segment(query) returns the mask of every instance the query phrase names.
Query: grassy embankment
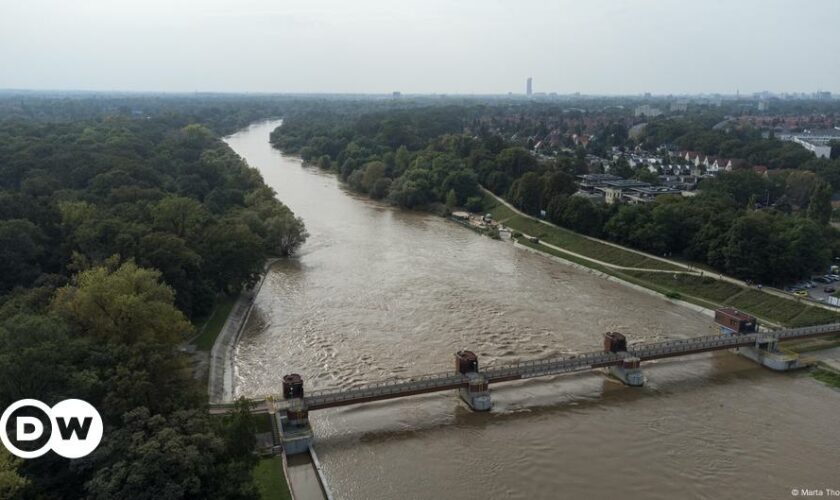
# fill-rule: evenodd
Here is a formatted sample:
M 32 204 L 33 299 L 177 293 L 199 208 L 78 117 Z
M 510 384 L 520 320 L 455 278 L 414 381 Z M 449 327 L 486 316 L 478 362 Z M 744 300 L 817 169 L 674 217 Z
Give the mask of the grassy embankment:
M 201 323 L 195 325 L 196 329 L 199 333 L 192 341 L 200 351 L 210 351 L 214 344 L 233 307 L 237 300 L 236 296 L 231 297 L 225 295 L 218 298 L 210 315 Z
M 252 473 L 262 500 L 291 500 L 291 496 L 282 465 L 282 457 L 278 456 L 262 457 Z M 199 333 L 192 341 L 200 351 L 210 351 L 238 298 L 237 296 L 221 296 L 217 301 L 211 314 L 204 321 L 194 325 Z M 257 433 L 271 432 L 271 425 L 267 417 L 263 418 L 257 415 Z
M 836 388 L 840 388 L 840 374 L 826 369 L 818 368 L 812 372 L 812 376 L 816 379 L 828 385 Z
M 285 475 L 283 469 L 281 456 L 274 456 L 272 457 L 262 458 L 253 471 L 253 476 L 257 485 L 260 495 L 263 500 L 291 500 L 291 495 L 285 479 Z
M 800 326 L 840 321 L 840 314 L 817 307 L 811 306 L 794 299 L 788 299 L 754 289 L 704 276 L 619 269 L 557 251 L 544 245 L 528 241 L 522 238 L 519 243 L 566 260 L 577 263 L 658 292 L 670 298 L 680 299 L 712 309 L 723 306 L 735 307 L 754 315 L 762 320 L 786 326 Z M 496 220 L 517 231 L 540 238 L 540 242 L 545 242 L 607 264 L 628 267 L 659 270 L 684 270 L 678 266 L 606 244 L 591 240 L 571 231 L 547 225 L 518 214 L 488 195 L 485 198 L 485 211 L 492 214 Z

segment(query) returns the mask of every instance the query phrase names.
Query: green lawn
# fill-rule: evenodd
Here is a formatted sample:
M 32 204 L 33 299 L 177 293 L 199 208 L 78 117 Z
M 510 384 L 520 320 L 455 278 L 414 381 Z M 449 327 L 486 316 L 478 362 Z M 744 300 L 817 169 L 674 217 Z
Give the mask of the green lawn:
M 761 317 L 783 324 L 790 325 L 794 318 L 802 314 L 807 306 L 793 299 L 785 299 L 752 289 L 747 289 L 742 293 L 733 298 L 728 305 L 735 307 Z
M 487 194 L 485 200 L 485 210 L 493 215 L 494 219 L 519 232 L 538 237 L 546 242 L 579 254 L 611 264 L 628 267 L 669 270 L 679 269 L 677 266 L 633 252 L 592 240 L 572 231 L 542 223 L 532 218 L 520 215 Z
M 494 219 L 502 223 L 515 231 L 535 236 L 551 244 L 588 257 L 619 266 L 638 267 L 649 269 L 679 269 L 679 267 L 626 250 L 594 241 L 575 232 L 555 226 L 544 224 L 530 217 L 520 215 L 486 193 L 484 199 L 486 212 L 492 214 Z
M 291 500 L 291 495 L 286 480 L 282 464 L 282 456 L 275 456 L 268 458 L 262 458 L 253 471 L 253 476 L 258 488 L 262 500 Z
M 816 379 L 824 383 L 833 387 L 840 388 L 840 374 L 828 370 L 822 369 L 817 369 L 812 372 L 812 376 Z
M 709 300 L 718 303 L 726 303 L 727 299 L 742 291 L 743 287 L 727 282 L 719 281 L 710 277 L 701 277 L 692 275 L 663 273 L 650 273 L 634 271 L 622 271 L 625 273 L 643 280 L 677 292 Z
M 514 211 L 490 195 L 485 193 L 484 196 L 484 209 L 486 213 L 491 213 L 495 220 L 503 223 L 508 219 L 516 214 Z
M 807 305 L 802 313 L 791 321 L 791 326 L 804 326 L 830 323 L 840 321 L 840 315 L 828 310 Z
M 675 270 L 679 268 L 671 264 L 589 239 L 569 230 L 547 225 L 530 218 L 519 215 L 515 215 L 507 220 L 506 225 L 516 231 L 535 236 L 548 243 L 591 258 L 619 266 L 669 270 Z
M 754 315 L 762 320 L 787 326 L 802 326 L 828 323 L 840 320 L 840 314 L 820 308 L 804 304 L 793 299 L 787 299 L 731 283 L 716 280 L 712 278 L 670 273 L 655 273 L 640 271 L 620 270 L 601 265 L 551 249 L 543 245 L 520 239 L 521 244 L 584 266 L 603 272 L 674 298 L 678 298 L 708 308 L 713 309 L 723 306 L 732 306 Z
M 212 349 L 214 343 L 229 315 L 238 297 L 221 296 L 217 300 L 211 315 L 205 320 L 203 324 L 195 325 L 200 334 L 192 341 L 199 350 L 208 351 Z

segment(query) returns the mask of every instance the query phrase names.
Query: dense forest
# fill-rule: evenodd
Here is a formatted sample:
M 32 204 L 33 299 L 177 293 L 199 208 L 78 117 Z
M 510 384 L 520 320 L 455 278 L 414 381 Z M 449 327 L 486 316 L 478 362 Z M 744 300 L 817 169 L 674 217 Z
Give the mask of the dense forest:
M 194 380 L 181 345 L 194 334 L 191 320 L 208 314 L 218 294 L 233 294 L 255 282 L 267 258 L 292 254 L 308 235 L 301 220 L 277 199 L 256 170 L 248 166 L 210 129 L 229 130 L 239 119 L 216 121 L 213 107 L 196 106 L 193 113 L 177 114 L 179 100 L 167 112 L 142 116 L 110 111 L 112 103 L 106 100 L 107 109 L 75 103 L 63 111 L 34 100 L 27 109 L 43 109 L 63 116 L 5 116 L 0 127 L 0 406 L 34 396 L 50 405 L 67 398 L 85 399 L 98 409 L 106 426 L 103 441 L 95 453 L 73 462 L 50 453 L 34 460 L 19 461 L 0 448 L 0 498 L 257 498 L 250 472 L 254 465 L 254 422 L 243 404 L 227 418 L 210 418 L 206 405 L 206 388 Z M 246 112 L 243 119 L 268 116 Z
M 840 160 L 817 159 L 799 145 L 766 138 L 754 130 L 712 131 L 720 112 L 701 113 L 691 118 L 664 118 L 650 124 L 638 144 L 655 148 L 670 144 L 767 163 L 775 175 L 763 176 L 746 169 L 702 181 L 699 197 L 663 197 L 650 205 L 604 205 L 573 195 L 577 189 L 576 176 L 590 171 L 583 147 L 548 158 L 529 151 L 528 133 L 558 127 L 580 119 L 583 109 L 564 115 L 554 123 L 533 104 L 446 105 L 339 115 L 301 113 L 290 117 L 272 133 L 272 144 L 284 151 L 299 155 L 307 162 L 333 171 L 354 189 L 407 208 L 421 208 L 439 211 L 461 206 L 476 212 L 482 209 L 481 186 L 503 196 L 526 213 L 537 216 L 543 213 L 550 221 L 585 234 L 604 238 L 659 255 L 681 256 L 737 277 L 770 284 L 784 284 L 826 266 L 840 251 L 837 231 L 830 227 L 831 199 L 840 178 Z M 627 114 L 609 108 L 592 144 L 602 150 L 614 146 L 633 148 L 635 142 L 627 136 Z M 629 168 L 624 162 L 625 176 L 648 178 L 647 170 Z
M 226 419 L 207 416 L 205 390 L 194 380 L 180 347 L 193 333 L 192 322 L 208 314 L 219 294 L 234 294 L 255 282 L 267 257 L 291 255 L 308 236 L 303 224 L 219 137 L 257 120 L 282 117 L 285 122 L 270 135 L 273 145 L 334 173 L 358 191 L 403 207 L 447 211 L 459 206 L 481 212 L 486 200 L 482 187 L 505 197 L 522 210 L 582 233 L 605 238 L 657 254 L 684 257 L 738 277 L 779 284 L 805 275 L 840 254 L 840 237 L 829 224 L 832 194 L 840 188 L 840 160 L 817 160 L 793 146 L 745 129 L 709 131 L 720 118 L 720 110 L 652 121 L 638 140 L 628 136 L 632 115 L 619 99 L 585 99 L 571 103 L 489 98 L 364 98 L 333 96 L 44 95 L 0 93 L 0 405 L 35 395 L 49 404 L 71 397 L 90 401 L 101 413 L 107 429 L 102 445 L 90 456 L 71 462 L 52 454 L 30 461 L 15 460 L 0 448 L 0 498 L 255 498 L 251 477 L 254 424 L 243 405 Z M 773 176 L 740 170 L 702 181 L 698 197 L 664 197 L 645 205 L 602 205 L 577 196 L 577 175 L 591 171 L 586 154 L 664 144 L 768 164 Z M 564 149 L 551 156 L 535 153 L 534 137 L 562 132 Z M 576 146 L 570 136 L 584 132 L 593 136 L 589 147 Z M 643 171 L 620 164 L 628 176 L 642 176 Z

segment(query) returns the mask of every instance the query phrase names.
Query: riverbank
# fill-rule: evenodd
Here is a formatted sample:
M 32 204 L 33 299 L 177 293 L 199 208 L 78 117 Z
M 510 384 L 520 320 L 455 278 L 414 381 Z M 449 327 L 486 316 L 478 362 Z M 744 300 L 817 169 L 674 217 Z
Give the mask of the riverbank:
M 250 316 L 254 302 L 262 286 L 271 266 L 277 259 L 270 259 L 266 262 L 263 273 L 258 283 L 253 287 L 240 293 L 233 303 L 226 318 L 213 343 L 208 362 L 208 398 L 210 403 L 232 402 L 234 395 L 234 353 L 237 341 Z
M 812 375 L 815 379 L 832 387 L 840 389 L 840 372 L 821 367 L 815 370 Z
M 520 244 L 549 255 L 563 259 L 653 291 L 670 299 L 679 300 L 709 309 L 727 306 L 738 308 L 755 316 L 765 323 L 775 326 L 804 326 L 840 320 L 840 314 L 822 307 L 805 304 L 801 301 L 748 286 L 739 280 L 711 272 L 680 262 L 647 254 L 612 243 L 581 235 L 522 213 L 500 198 L 486 191 L 484 211 L 492 215 L 497 222 L 522 235 L 518 240 Z
M 217 298 L 216 303 L 211 313 L 198 329 L 198 334 L 188 342 L 195 346 L 197 350 L 207 352 L 211 350 L 229 315 L 237 300 L 238 296 L 232 296 L 224 295 Z
M 835 392 L 805 376 L 785 376 L 761 369 L 742 357 L 723 354 L 652 363 L 647 370 L 649 385 L 631 391 L 596 373 L 499 386 L 494 393 L 495 411 L 481 414 L 467 411 L 455 393 L 412 397 L 385 403 L 313 413 L 319 459 L 336 497 L 349 500 L 380 498 L 450 498 L 455 491 L 472 498 L 553 498 L 560 491 L 583 497 L 618 491 L 630 498 L 714 497 L 719 490 L 742 496 L 778 497 L 797 482 L 824 483 L 831 478 L 840 454 L 824 437 L 840 407 Z M 331 172 L 304 167 L 270 147 L 264 139 L 274 126 L 266 123 L 229 139 L 233 149 L 261 172 L 265 180 L 306 223 L 313 236 L 296 261 L 280 263 L 259 294 L 260 324 L 249 323 L 236 350 L 236 393 L 259 395 L 277 391 L 286 372 L 302 373 L 310 390 L 451 370 L 453 351 L 474 348 L 487 366 L 598 349 L 604 331 L 633 331 L 633 341 L 647 342 L 715 333 L 711 318 L 652 296 L 552 262 L 548 258 L 472 234 L 442 218 L 405 210 L 393 210 L 349 192 Z M 773 439 L 756 439 L 756 429 L 773 429 Z M 500 460 L 497 443 L 505 443 L 505 453 L 516 460 Z M 767 479 L 744 487 L 744 476 Z

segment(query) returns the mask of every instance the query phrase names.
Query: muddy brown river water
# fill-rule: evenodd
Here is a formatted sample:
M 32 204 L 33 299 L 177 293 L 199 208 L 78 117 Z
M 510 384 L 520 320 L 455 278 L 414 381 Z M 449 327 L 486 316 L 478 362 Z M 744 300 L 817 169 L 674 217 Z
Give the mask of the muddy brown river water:
M 646 387 L 630 389 L 596 372 L 492 386 L 493 410 L 486 414 L 469 412 L 454 391 L 312 413 L 317 448 L 329 486 L 337 499 L 629 498 L 634 499 L 715 498 L 792 498 L 792 489 L 840 489 L 840 392 L 812 380 L 806 373 L 776 374 L 726 351 L 645 364 Z M 465 347 L 478 353 L 481 364 L 503 363 L 599 349 L 604 331 L 621 330 L 634 342 L 714 334 L 710 317 L 475 233 L 439 217 L 387 207 L 346 191 L 335 177 L 270 148 L 267 137 L 279 122 L 257 124 L 225 139 L 230 146 L 262 174 L 281 200 L 303 218 L 311 235 L 297 257 L 272 267 L 236 352 L 236 395 L 257 396 L 278 392 L 283 374 L 302 373 L 308 389 L 356 386 L 377 380 L 451 370 L 454 352 Z

